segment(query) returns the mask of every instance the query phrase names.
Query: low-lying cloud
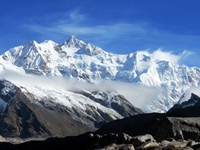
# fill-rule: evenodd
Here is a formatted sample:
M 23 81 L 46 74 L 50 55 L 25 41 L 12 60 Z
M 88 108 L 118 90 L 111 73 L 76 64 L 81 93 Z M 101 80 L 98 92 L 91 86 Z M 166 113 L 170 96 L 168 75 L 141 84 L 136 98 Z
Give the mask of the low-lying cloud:
M 30 75 L 26 75 L 18 73 L 11 71 L 6 71 L 2 73 L 1 72 L 0 77 L 6 79 L 19 86 L 25 87 L 28 86 L 36 86 L 47 89 L 65 90 L 69 90 L 69 91 L 77 89 L 82 89 L 90 91 L 100 90 L 105 91 L 110 90 L 114 90 L 121 94 L 127 99 L 134 105 L 139 108 L 143 109 L 149 101 L 154 100 L 156 99 L 159 91 L 158 88 L 154 87 L 150 87 L 143 85 L 131 83 L 126 83 L 115 81 L 104 81 L 93 83 L 87 83 L 73 79 L 66 78 L 62 77 L 49 77 Z

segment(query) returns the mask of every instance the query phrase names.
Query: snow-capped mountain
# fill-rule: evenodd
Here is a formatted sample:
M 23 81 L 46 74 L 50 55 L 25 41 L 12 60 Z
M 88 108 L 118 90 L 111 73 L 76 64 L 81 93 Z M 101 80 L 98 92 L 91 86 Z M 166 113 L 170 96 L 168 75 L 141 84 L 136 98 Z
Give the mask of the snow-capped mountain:
M 0 71 L 10 70 L 25 74 L 32 74 L 46 76 L 57 76 L 67 78 L 74 78 L 89 83 L 94 84 L 99 81 L 104 80 L 114 81 L 114 82 L 118 81 L 132 84 L 136 86 L 139 85 L 144 85 L 148 87 L 157 88 L 157 97 L 152 99 L 149 95 L 149 100 L 143 104 L 143 110 L 147 112 L 165 112 L 176 103 L 187 89 L 194 86 L 199 86 L 200 76 L 200 69 L 195 67 L 180 66 L 171 62 L 154 58 L 146 51 L 139 51 L 128 54 L 120 55 L 106 52 L 100 48 L 88 43 L 87 44 L 80 40 L 78 40 L 73 36 L 62 44 L 58 44 L 52 41 L 45 41 L 39 44 L 35 41 L 30 41 L 27 45 L 15 47 L 4 53 L 0 58 Z M 132 97 L 130 100 L 133 104 L 141 97 Z M 130 88 L 130 92 L 134 92 Z

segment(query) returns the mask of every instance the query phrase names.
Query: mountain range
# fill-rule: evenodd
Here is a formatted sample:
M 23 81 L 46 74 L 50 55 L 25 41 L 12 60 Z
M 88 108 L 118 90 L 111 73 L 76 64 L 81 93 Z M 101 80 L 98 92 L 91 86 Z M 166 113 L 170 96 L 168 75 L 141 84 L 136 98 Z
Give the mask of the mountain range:
M 179 101 L 182 101 L 184 93 L 190 88 L 199 86 L 200 76 L 200 69 L 196 67 L 181 66 L 168 61 L 153 57 L 148 51 L 139 51 L 128 54 L 120 55 L 107 52 L 98 47 L 89 43 L 87 44 L 73 36 L 61 44 L 58 44 L 50 40 L 39 43 L 32 41 L 24 45 L 12 48 L 0 56 L 0 126 L 1 124 L 0 135 L 7 137 L 20 137 L 24 138 L 41 136 L 42 137 L 76 135 L 89 131 L 94 131 L 106 123 L 116 119 L 120 119 L 145 112 L 165 112 Z M 136 107 L 140 103 L 140 108 Z
M 200 79 L 200 69 L 196 67 L 189 67 L 172 63 L 172 62 L 153 57 L 148 51 L 139 51 L 128 54 L 120 55 L 107 52 L 98 47 L 89 43 L 87 44 L 73 36 L 61 44 L 58 44 L 50 40 L 45 41 L 39 44 L 35 41 L 31 41 L 25 45 L 12 48 L 0 56 L 0 71 L 2 75 L 4 73 L 4 78 L 10 76 L 4 72 L 9 71 L 16 75 L 17 73 L 21 75 L 37 75 L 47 77 L 61 77 L 67 79 L 76 79 L 85 83 L 91 83 L 92 85 L 104 81 L 113 81 L 110 83 L 128 83 L 123 86 L 114 84 L 109 84 L 110 87 L 109 88 L 118 92 L 125 96 L 132 104 L 138 106 L 145 112 L 165 112 L 171 108 L 175 103 L 179 101 L 181 97 L 186 91 L 192 87 L 198 87 Z M 124 92 L 122 87 L 126 87 L 128 84 L 133 86 L 127 88 L 131 91 Z M 146 93 L 147 97 L 143 98 L 139 93 Z M 108 85 L 103 82 L 104 86 L 103 91 Z M 74 83 L 74 85 L 81 86 L 80 84 Z M 141 90 L 146 88 L 148 90 Z M 26 79 L 22 77 L 24 81 Z M 27 90 L 33 89 L 31 88 Z

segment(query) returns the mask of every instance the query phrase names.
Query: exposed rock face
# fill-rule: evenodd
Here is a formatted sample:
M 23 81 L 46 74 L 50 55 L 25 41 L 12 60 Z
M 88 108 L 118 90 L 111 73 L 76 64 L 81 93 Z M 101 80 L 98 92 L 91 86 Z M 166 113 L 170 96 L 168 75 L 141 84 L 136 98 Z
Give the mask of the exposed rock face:
M 165 117 L 167 118 L 158 119 L 152 123 L 152 133 L 156 140 L 161 140 L 172 137 L 177 140 L 180 139 L 184 139 L 186 140 L 191 139 L 197 141 L 199 141 L 200 139 L 200 118 L 185 118 Z

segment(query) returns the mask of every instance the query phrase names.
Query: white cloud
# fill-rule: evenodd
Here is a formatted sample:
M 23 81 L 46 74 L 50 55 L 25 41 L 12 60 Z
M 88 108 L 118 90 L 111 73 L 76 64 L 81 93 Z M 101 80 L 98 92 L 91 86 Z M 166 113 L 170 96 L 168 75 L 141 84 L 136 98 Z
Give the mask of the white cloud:
M 178 55 L 172 54 L 172 52 L 165 52 L 160 49 L 156 50 L 158 51 L 155 51 L 151 54 L 153 59 L 158 60 L 163 60 L 171 62 L 177 64 L 180 58 L 180 56 Z
M 184 63 L 185 60 L 190 56 L 194 54 L 194 53 L 190 51 L 186 51 L 186 50 L 179 54 L 174 54 L 173 52 L 169 51 L 163 51 L 161 48 L 152 52 L 147 51 L 149 50 L 144 51 L 140 51 L 140 52 L 145 54 L 146 55 L 151 57 L 152 58 L 157 61 L 168 61 L 175 64 L 180 64 Z
M 180 55 L 182 59 L 187 58 L 189 56 L 194 54 L 195 53 L 190 51 L 184 50 Z
M 126 97 L 133 105 L 140 108 L 144 108 L 145 104 L 151 100 L 155 100 L 158 94 L 159 90 L 158 88 L 154 87 L 150 87 L 143 85 L 136 84 L 130 83 L 132 84 L 119 82 L 109 81 L 104 81 L 93 84 L 81 82 L 75 79 L 71 79 L 60 77 L 51 77 L 37 76 L 17 73 L 13 71 L 6 71 L 0 74 L 1 78 L 4 78 L 10 81 L 19 86 L 27 87 L 33 86 L 42 87 L 48 89 L 65 90 L 84 89 L 89 91 L 100 90 L 104 91 L 107 90 L 114 90 Z M 146 94 L 141 94 L 141 93 L 145 93 Z
M 74 10 L 69 13 L 69 17 L 70 21 L 76 22 L 79 23 L 84 22 L 82 21 L 86 20 L 87 16 L 86 14 L 80 13 L 79 14 L 79 10 L 76 9 Z
M 74 35 L 78 36 L 82 35 L 89 36 L 99 36 L 102 38 L 107 38 L 105 39 L 112 38 L 118 38 L 121 36 L 125 36 L 122 38 L 125 38 L 127 34 L 130 35 L 134 35 L 143 34 L 143 32 L 145 32 L 139 24 L 134 24 L 118 23 L 110 25 L 95 25 L 97 26 L 84 25 L 69 23 L 64 23 L 60 24 L 56 24 L 55 26 L 51 27 L 46 27 L 38 25 L 27 25 L 30 29 L 41 34 L 48 35 L 48 34 L 70 35 Z
M 191 51 L 184 50 L 179 56 L 180 56 L 179 63 L 180 64 L 188 65 L 187 64 L 187 63 L 193 61 L 193 64 L 195 62 L 194 58 L 192 59 L 191 60 L 190 56 L 194 56 L 195 53 Z
M 77 9 L 68 13 L 59 13 L 59 16 L 58 14 L 52 15 L 54 19 L 50 18 L 55 21 L 46 25 L 42 25 L 37 23 L 33 24 L 27 24 L 24 26 L 35 32 L 37 32 L 41 34 L 46 36 L 49 35 L 61 36 L 65 35 L 86 36 L 97 36 L 100 38 L 107 38 L 105 39 L 112 38 L 118 38 L 123 35 L 123 38 L 126 38 L 126 35 L 135 35 L 136 37 L 140 34 L 145 34 L 146 30 L 143 28 L 147 25 L 144 23 L 137 23 L 133 24 L 121 22 L 109 24 L 100 24 L 96 25 L 93 21 L 88 15 L 81 13 Z M 48 18 L 50 17 L 45 17 Z

